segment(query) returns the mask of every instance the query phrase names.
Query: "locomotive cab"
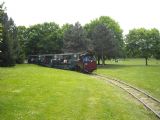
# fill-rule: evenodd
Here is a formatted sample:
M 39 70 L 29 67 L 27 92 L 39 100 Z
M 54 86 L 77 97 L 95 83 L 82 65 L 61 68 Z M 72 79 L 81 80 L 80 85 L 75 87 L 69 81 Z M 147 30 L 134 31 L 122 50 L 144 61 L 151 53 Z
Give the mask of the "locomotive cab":
M 95 70 L 96 70 L 97 66 L 96 64 L 96 60 L 94 56 L 90 54 L 84 54 L 86 55 L 82 55 L 80 58 L 81 63 L 83 63 L 83 71 L 89 73 L 90 73 Z

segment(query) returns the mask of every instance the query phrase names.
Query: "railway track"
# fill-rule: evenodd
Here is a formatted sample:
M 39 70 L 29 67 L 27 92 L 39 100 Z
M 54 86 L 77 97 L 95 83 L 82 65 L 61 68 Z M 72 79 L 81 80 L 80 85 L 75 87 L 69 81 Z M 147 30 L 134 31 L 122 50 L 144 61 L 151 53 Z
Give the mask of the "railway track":
M 119 80 L 115 79 L 111 79 L 103 75 L 96 74 L 92 74 L 92 77 L 94 77 L 108 82 L 117 86 L 121 88 L 133 96 L 138 100 L 145 106 L 148 108 L 160 119 L 160 102 L 159 100 L 155 98 L 143 91 L 128 84 Z

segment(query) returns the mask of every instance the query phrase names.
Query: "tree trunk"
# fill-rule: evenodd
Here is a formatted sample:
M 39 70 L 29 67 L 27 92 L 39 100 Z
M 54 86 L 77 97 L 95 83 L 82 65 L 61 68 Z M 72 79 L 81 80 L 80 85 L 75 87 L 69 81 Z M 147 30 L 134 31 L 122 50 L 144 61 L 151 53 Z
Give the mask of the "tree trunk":
M 100 56 L 98 56 L 97 62 L 98 60 L 98 65 L 100 65 Z
M 105 58 L 103 56 L 102 64 L 105 65 Z
M 148 58 L 146 56 L 145 61 L 147 67 L 148 65 Z
M 104 55 L 103 46 L 102 49 L 102 66 L 104 66 Z

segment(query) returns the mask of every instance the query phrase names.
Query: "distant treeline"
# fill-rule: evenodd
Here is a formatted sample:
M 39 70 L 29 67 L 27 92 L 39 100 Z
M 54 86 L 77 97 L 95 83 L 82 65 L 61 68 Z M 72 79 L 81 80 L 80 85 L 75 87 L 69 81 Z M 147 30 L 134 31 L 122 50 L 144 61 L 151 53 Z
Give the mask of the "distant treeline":
M 111 18 L 107 16 L 102 16 L 98 18 L 83 26 L 78 22 L 74 24 L 65 24 L 61 27 L 54 22 L 39 24 L 34 25 L 27 28 L 24 26 L 16 26 L 11 18 L 9 18 L 6 12 L 3 4 L 0 5 L 0 66 L 12 66 L 18 63 L 23 63 L 25 58 L 29 55 L 40 54 L 51 54 L 69 52 L 83 52 L 88 50 L 92 50 L 95 54 L 99 65 L 101 59 L 103 64 L 106 59 L 113 59 L 129 57 L 142 57 L 146 59 L 146 64 L 149 57 L 154 57 L 160 60 L 160 34 L 159 30 L 155 28 L 150 30 L 143 28 L 130 30 L 128 34 L 125 36 L 122 35 L 123 31 L 117 22 Z

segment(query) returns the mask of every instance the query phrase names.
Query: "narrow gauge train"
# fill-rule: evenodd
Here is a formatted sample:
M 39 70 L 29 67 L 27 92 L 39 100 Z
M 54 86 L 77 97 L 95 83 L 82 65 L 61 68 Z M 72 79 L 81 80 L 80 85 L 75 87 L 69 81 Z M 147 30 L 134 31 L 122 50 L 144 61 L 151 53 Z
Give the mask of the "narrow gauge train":
M 36 55 L 29 55 L 28 58 L 28 63 L 30 63 L 42 65 L 44 66 L 57 68 L 62 69 L 76 70 L 78 71 L 90 73 L 95 70 L 96 70 L 97 66 L 96 64 L 96 60 L 93 54 L 86 52 L 88 53 L 83 54 L 77 53 L 73 53 L 57 54 L 52 54 Z

